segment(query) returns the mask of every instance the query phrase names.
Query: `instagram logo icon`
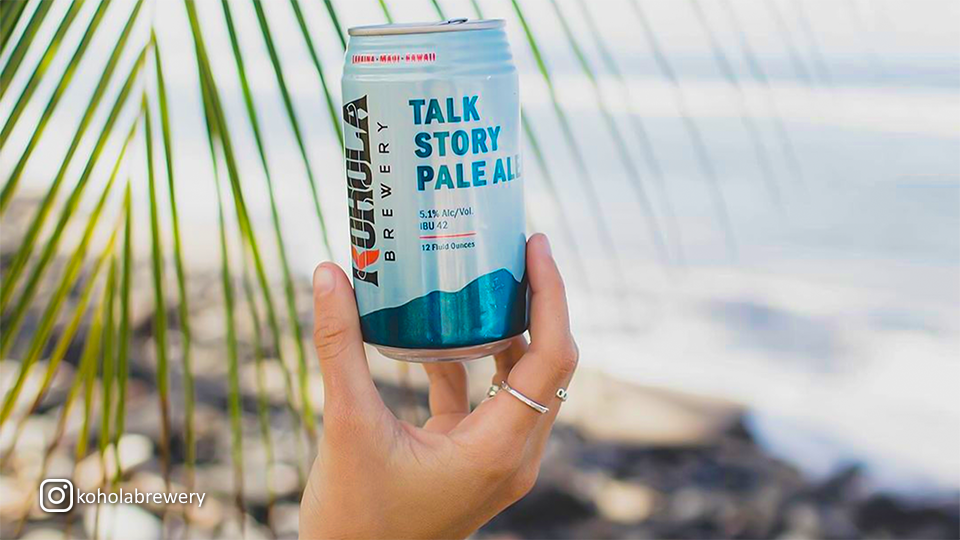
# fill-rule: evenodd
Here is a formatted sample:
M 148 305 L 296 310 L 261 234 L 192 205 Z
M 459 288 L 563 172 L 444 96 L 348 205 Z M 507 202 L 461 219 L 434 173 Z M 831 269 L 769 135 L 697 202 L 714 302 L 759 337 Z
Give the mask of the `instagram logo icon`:
M 42 482 L 40 487 L 39 500 L 41 510 L 48 513 L 64 513 L 70 511 L 74 504 L 74 487 L 71 481 L 66 479 L 47 479 Z

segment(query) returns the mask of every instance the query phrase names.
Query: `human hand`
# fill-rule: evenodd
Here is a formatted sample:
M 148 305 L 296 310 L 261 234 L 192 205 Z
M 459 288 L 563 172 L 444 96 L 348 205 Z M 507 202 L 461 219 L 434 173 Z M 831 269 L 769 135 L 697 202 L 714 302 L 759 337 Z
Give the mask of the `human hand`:
M 568 386 L 578 362 L 578 350 L 570 332 L 564 286 L 545 236 L 539 233 L 529 239 L 526 252 L 527 272 L 532 293 L 529 347 L 522 335 L 514 339 L 507 350 L 495 357 L 497 371 L 493 384 L 506 380 L 511 387 L 550 409 L 543 415 L 504 391 L 483 402 L 471 413 L 467 393 L 467 372 L 460 363 L 423 364 L 430 382 L 429 403 L 432 416 L 422 428 L 397 419 L 384 405 L 371 378 L 363 347 L 356 304 L 347 276 L 333 263 L 322 263 L 314 273 L 315 343 L 321 366 L 325 396 L 323 439 L 301 500 L 300 538 L 464 538 L 530 491 L 535 483 L 547 440 L 561 403 L 555 392 Z

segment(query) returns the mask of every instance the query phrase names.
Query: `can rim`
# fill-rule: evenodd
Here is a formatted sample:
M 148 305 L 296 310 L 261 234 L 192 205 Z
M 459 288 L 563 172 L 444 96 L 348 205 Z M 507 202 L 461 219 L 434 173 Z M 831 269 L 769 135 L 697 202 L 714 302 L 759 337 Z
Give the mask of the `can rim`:
M 501 19 L 479 19 L 471 20 L 464 18 L 458 18 L 437 22 L 430 22 L 368 25 L 349 28 L 347 33 L 351 36 L 369 36 L 392 35 L 421 34 L 496 29 L 505 27 L 505 21 Z

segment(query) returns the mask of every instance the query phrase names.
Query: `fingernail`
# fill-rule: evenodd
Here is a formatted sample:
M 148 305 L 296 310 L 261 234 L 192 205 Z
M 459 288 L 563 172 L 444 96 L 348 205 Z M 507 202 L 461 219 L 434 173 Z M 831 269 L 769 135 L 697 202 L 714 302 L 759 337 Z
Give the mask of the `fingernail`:
M 314 289 L 317 294 L 325 295 L 333 290 L 335 283 L 335 276 L 332 271 L 332 270 L 321 264 L 316 270 L 314 276 Z
M 543 235 L 543 238 L 547 253 L 552 257 L 552 248 L 549 239 L 546 235 Z

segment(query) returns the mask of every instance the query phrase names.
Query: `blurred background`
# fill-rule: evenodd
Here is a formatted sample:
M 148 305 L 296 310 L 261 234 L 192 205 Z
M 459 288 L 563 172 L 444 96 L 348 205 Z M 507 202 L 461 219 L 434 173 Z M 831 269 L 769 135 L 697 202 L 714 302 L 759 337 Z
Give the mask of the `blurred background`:
M 249 0 L 1 0 L 0 175 L 0 357 L 0 537 L 293 537 L 300 489 L 322 425 L 323 395 L 310 341 L 309 275 L 321 259 L 350 264 L 342 160 L 330 108 L 339 109 L 344 30 L 355 25 L 465 17 L 504 18 L 521 79 L 529 225 L 549 235 L 566 278 L 581 363 L 534 492 L 476 533 L 478 538 L 847 537 L 957 538 L 960 530 L 960 5 L 951 0 L 277 0 L 259 3 Z M 186 490 L 209 493 L 203 509 L 81 505 L 65 515 L 40 512 L 36 490 L 41 478 L 70 477 L 80 489 Z M 427 417 L 422 369 L 383 359 L 370 349 L 371 365 L 385 399 L 398 416 L 418 423 Z M 493 372 L 492 361 L 470 363 L 474 399 L 480 400 Z

